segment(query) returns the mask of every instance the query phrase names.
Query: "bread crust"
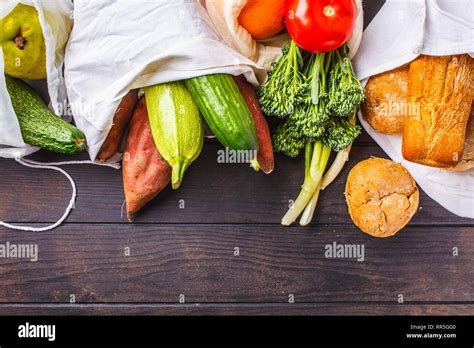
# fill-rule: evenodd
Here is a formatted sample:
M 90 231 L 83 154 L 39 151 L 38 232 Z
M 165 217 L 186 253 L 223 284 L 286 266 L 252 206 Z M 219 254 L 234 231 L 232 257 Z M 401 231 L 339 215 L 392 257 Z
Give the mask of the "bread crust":
M 472 58 L 466 55 L 440 57 L 426 56 L 421 56 L 410 64 L 409 77 L 409 92 L 413 102 L 419 105 L 419 113 L 405 119 L 402 147 L 403 156 L 406 160 L 428 166 L 447 168 L 456 166 L 461 160 L 464 152 L 466 129 L 472 107 L 474 63 Z
M 365 88 L 367 99 L 362 105 L 362 113 L 366 121 L 377 131 L 384 134 L 399 134 L 403 132 L 405 120 L 405 116 L 410 116 L 410 108 L 407 108 L 410 102 L 408 83 L 409 63 L 403 66 L 374 76 L 369 79 Z
M 392 236 L 405 227 L 417 211 L 419 202 L 419 191 L 415 181 L 402 165 L 386 159 L 376 158 L 371 158 L 357 164 L 350 172 L 347 180 L 345 194 L 350 216 L 357 227 L 371 236 L 383 238 Z
M 458 163 L 456 167 L 450 168 L 448 170 L 456 172 L 463 172 L 474 168 L 474 103 L 471 112 L 470 120 L 469 118 L 466 134 L 464 152 L 462 160 Z

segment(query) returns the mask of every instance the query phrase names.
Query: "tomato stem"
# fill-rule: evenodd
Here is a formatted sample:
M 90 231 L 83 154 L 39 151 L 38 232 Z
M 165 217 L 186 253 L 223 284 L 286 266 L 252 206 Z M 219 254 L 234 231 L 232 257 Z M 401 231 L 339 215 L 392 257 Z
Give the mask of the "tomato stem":
M 325 16 L 330 17 L 335 15 L 335 9 L 330 5 L 328 5 L 324 7 L 323 11 Z

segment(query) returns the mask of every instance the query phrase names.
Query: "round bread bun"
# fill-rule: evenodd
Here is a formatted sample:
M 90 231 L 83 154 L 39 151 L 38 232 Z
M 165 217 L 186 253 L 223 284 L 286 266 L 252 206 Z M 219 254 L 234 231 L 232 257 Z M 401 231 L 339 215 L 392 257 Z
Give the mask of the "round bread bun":
M 392 236 L 405 227 L 417 211 L 419 202 L 419 191 L 413 178 L 402 165 L 386 159 L 376 158 L 371 158 L 357 164 L 350 172 L 347 180 L 345 194 L 350 216 L 357 227 L 371 236 L 383 238 Z
M 362 114 L 366 121 L 377 131 L 384 134 L 399 134 L 403 132 L 405 121 L 406 114 L 410 99 L 408 88 L 409 70 L 409 64 L 396 69 L 373 76 L 369 80 L 365 88 L 367 97 L 365 102 L 362 105 Z

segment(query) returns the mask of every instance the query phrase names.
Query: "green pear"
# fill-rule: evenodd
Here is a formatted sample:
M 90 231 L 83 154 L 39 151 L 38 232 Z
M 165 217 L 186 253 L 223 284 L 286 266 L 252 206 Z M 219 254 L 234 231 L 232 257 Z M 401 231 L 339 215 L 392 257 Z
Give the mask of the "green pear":
M 16 78 L 31 80 L 46 79 L 46 45 L 37 11 L 34 7 L 22 4 L 18 4 L 7 16 L 0 20 L 0 43 L 2 47 L 4 56 L 5 73 Z

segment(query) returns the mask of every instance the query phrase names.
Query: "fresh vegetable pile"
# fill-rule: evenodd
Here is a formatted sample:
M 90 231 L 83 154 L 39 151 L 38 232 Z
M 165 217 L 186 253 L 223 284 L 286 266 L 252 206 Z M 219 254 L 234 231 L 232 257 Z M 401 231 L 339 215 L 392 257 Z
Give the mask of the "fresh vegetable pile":
M 141 99 L 133 115 L 123 161 L 123 173 L 128 219 L 132 222 L 136 213 L 163 190 L 171 180 L 172 189 L 178 189 L 183 179 L 185 171 L 198 157 L 203 147 L 204 135 L 203 118 L 220 142 L 229 149 L 234 151 L 247 150 L 257 154 L 250 162 L 255 171 L 261 169 L 268 174 L 273 170 L 274 161 L 269 129 L 265 119 L 261 113 L 253 87 L 243 78 L 234 78 L 230 75 L 218 74 L 193 78 L 188 80 L 167 83 L 144 88 L 145 98 Z M 123 128 L 120 123 L 113 126 Z
M 260 101 L 262 109 L 267 115 L 279 117 L 284 120 L 273 135 L 273 143 L 275 150 L 296 158 L 304 148 L 305 158 L 305 178 L 300 195 L 282 220 L 282 224 L 290 225 L 303 213 L 299 224 L 307 225 L 312 219 L 320 192 L 338 175 L 349 152 L 351 144 L 360 133 L 360 127 L 355 124 L 355 113 L 359 105 L 365 98 L 365 92 L 355 75 L 348 53 L 346 42 L 351 35 L 355 21 L 355 6 L 352 0 L 326 1 L 311 1 L 296 0 L 288 2 L 287 28 L 293 40 L 284 47 L 282 58 L 275 63 L 267 81 L 260 89 Z M 328 172 L 324 175 L 332 151 L 339 153 Z M 299 45 L 310 51 L 303 50 Z
M 356 8 L 353 0 L 288 0 L 285 5 L 286 27 L 292 39 L 282 50 L 282 57 L 274 63 L 267 82 L 257 92 L 242 76 L 236 77 L 225 74 L 210 75 L 145 87 L 141 98 L 138 90 L 131 90 L 123 98 L 115 113 L 110 131 L 97 157 L 100 162 L 112 160 L 124 145 L 123 176 L 128 217 L 131 222 L 139 211 L 171 182 L 173 190 L 179 188 L 189 167 L 200 155 L 204 140 L 204 121 L 226 149 L 246 152 L 254 154 L 249 162 L 254 169 L 270 174 L 274 168 L 273 149 L 294 158 L 304 151 L 305 157 L 305 179 L 299 196 L 282 220 L 283 225 L 290 225 L 301 215 L 300 225 L 307 225 L 312 220 L 320 192 L 336 178 L 348 157 L 353 142 L 362 130 L 356 124 L 355 113 L 359 105 L 365 98 L 365 92 L 355 75 L 349 56 L 347 41 L 351 35 L 355 24 Z M 40 98 L 23 82 L 13 77 L 6 76 L 7 87 L 20 125 L 24 141 L 51 151 L 72 154 L 83 150 L 87 146 L 84 134 L 49 111 Z M 273 5 L 279 14 L 276 23 L 269 19 L 265 36 L 278 33 L 282 26 L 282 0 Z M 281 123 L 272 135 L 263 113 L 281 119 Z M 250 18 L 260 8 L 256 2 L 250 2 L 244 10 Z M 333 151 L 337 154 L 330 168 L 326 169 Z M 266 1 L 264 7 L 272 7 L 272 2 Z
M 220 74 L 161 84 L 144 88 L 145 97 L 139 99 L 137 90 L 130 91 L 122 100 L 115 114 L 113 124 L 105 141 L 98 155 L 98 160 L 104 162 L 109 160 L 118 152 L 125 139 L 125 149 L 123 159 L 123 175 L 128 219 L 132 222 L 138 212 L 171 182 L 173 189 L 178 189 L 183 179 L 185 171 L 200 155 L 204 141 L 203 118 L 224 146 L 231 150 L 237 151 L 246 150 L 255 155 L 250 164 L 256 170 L 271 173 L 274 167 L 274 160 L 269 127 L 260 109 L 255 89 L 242 77 Z M 86 142 L 84 134 L 78 129 L 52 113 L 38 95 L 24 81 L 5 75 L 7 88 L 26 143 L 57 153 L 73 154 L 85 150 Z

